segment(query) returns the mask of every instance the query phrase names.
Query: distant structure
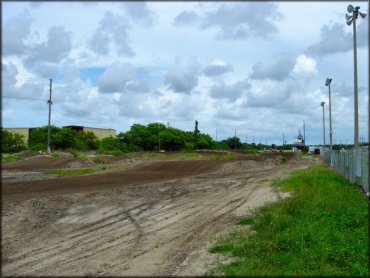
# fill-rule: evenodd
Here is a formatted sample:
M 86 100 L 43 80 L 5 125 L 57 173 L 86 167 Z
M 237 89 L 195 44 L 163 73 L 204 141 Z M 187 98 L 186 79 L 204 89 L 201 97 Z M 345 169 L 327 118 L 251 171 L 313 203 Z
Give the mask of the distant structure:
M 90 131 L 94 133 L 99 140 L 110 136 L 115 137 L 116 135 L 116 130 L 113 129 L 103 128 L 88 127 L 82 126 L 71 125 L 69 126 L 63 126 L 63 128 L 69 128 L 78 131 L 83 131 L 87 132 Z M 23 135 L 25 144 L 28 145 L 29 135 L 31 131 L 32 133 L 32 129 L 36 129 L 33 127 L 25 127 L 15 128 L 9 127 L 11 128 L 2 128 L 5 130 L 9 132 L 14 134 L 15 133 Z
M 94 133 L 96 137 L 100 140 L 111 136 L 114 137 L 116 136 L 116 130 L 113 129 L 101 128 L 90 127 L 73 125 L 68 125 L 70 126 L 63 126 L 63 128 L 69 128 L 78 132 L 79 131 L 89 132 L 89 131 Z
M 298 133 L 298 134 L 294 141 L 293 146 L 293 150 L 294 152 L 301 151 L 304 146 L 304 139 L 302 135 L 300 129 Z

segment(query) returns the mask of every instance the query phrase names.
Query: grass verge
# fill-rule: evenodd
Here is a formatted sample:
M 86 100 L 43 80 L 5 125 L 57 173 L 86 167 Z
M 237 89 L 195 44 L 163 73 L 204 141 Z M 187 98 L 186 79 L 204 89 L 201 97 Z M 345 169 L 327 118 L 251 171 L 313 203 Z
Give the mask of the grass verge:
M 241 230 L 237 231 L 222 239 L 214 246 L 209 249 L 211 253 L 229 253 L 236 259 L 232 264 L 220 265 L 216 271 L 220 271 L 227 276 L 364 276 L 369 277 L 369 222 L 368 201 L 365 196 L 354 187 L 348 180 L 322 165 L 316 165 L 304 170 L 298 170 L 292 173 L 288 178 L 274 183 L 280 190 L 292 192 L 293 197 L 288 198 L 261 208 L 254 216 L 239 220 L 239 225 L 250 225 L 252 233 Z
M 25 158 L 16 155 L 10 154 L 2 154 L 1 159 L 2 163 L 7 163 L 20 160 L 24 159 Z
M 59 176 L 65 176 L 74 175 L 72 176 L 80 175 L 91 174 L 100 171 L 105 170 L 104 166 L 103 168 L 94 168 L 76 169 L 49 169 L 44 172 L 46 174 L 55 174 Z

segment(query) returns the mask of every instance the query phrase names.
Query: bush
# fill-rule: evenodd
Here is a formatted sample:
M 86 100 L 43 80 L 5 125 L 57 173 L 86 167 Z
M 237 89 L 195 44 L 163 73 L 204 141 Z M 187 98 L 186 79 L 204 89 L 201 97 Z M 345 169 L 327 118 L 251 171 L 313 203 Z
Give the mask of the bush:
M 16 133 L 12 133 L 5 130 L 1 129 L 1 153 L 18 152 L 23 150 L 27 148 L 26 147 L 24 139 L 25 139 L 24 135 L 23 135 Z
M 99 146 L 99 150 L 103 152 L 110 151 L 114 151 L 127 152 L 127 146 L 118 139 L 111 136 L 110 137 L 104 138 L 100 141 Z
M 46 151 L 47 149 L 47 145 L 44 143 L 35 143 L 37 144 L 33 144 L 29 146 L 29 149 L 37 151 Z

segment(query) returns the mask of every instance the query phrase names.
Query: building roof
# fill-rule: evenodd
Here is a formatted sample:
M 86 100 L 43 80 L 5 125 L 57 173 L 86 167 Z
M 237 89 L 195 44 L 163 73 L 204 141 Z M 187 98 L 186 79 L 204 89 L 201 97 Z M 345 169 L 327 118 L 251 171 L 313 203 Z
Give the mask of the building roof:
M 82 128 L 80 129 L 85 128 L 92 128 L 97 129 L 110 130 L 114 130 L 115 132 L 115 129 L 109 128 L 92 127 L 86 126 L 70 125 L 69 125 L 67 126 L 63 126 L 63 128 Z

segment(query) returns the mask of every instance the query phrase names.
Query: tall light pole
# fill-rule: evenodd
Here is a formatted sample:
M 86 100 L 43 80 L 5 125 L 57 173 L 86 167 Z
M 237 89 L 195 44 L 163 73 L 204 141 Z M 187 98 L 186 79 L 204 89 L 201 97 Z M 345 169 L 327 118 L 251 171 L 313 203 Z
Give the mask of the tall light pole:
M 323 147 L 325 151 L 326 142 L 325 133 L 325 115 L 324 110 L 325 110 L 324 108 L 325 102 L 321 102 L 322 109 L 323 113 L 323 139 L 324 143 Z
M 354 119 L 355 123 L 354 140 L 355 149 L 358 149 L 359 143 L 358 117 L 358 92 L 357 71 L 357 49 L 356 28 L 356 20 L 359 14 L 362 18 L 366 18 L 366 13 L 364 12 L 359 12 L 360 6 L 354 7 L 350 4 L 347 8 L 349 15 L 346 12 L 346 21 L 349 26 L 353 23 L 353 35 L 354 57 Z
M 366 12 L 359 12 L 360 6 L 353 7 L 352 5 L 348 5 L 347 10 L 349 14 L 346 13 L 346 21 L 347 25 L 351 25 L 353 22 L 353 36 L 354 58 L 354 123 L 354 136 L 355 158 L 355 167 L 356 171 L 355 176 L 359 177 L 361 174 L 360 160 L 359 151 L 359 137 L 358 114 L 358 91 L 357 68 L 357 51 L 356 28 L 356 20 L 359 14 L 362 18 L 366 18 Z
M 332 133 L 333 135 L 332 127 L 331 110 L 331 88 L 330 86 L 332 79 L 327 78 L 325 84 L 327 87 L 328 85 L 329 93 L 329 118 L 330 134 L 330 150 L 332 150 Z

